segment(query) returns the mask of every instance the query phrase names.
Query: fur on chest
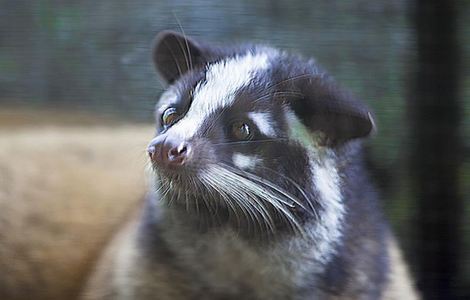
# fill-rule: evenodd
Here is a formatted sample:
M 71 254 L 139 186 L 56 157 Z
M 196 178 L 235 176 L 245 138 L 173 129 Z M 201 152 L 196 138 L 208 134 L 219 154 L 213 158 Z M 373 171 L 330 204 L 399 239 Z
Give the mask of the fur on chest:
M 171 258 L 179 270 L 184 273 L 195 294 L 203 291 L 210 300 L 209 294 L 216 298 L 244 297 L 244 299 L 285 299 L 292 296 L 300 289 L 307 285 L 311 286 L 316 275 L 321 272 L 323 268 L 315 259 L 313 249 L 315 245 L 296 239 L 287 239 L 269 244 L 254 244 L 241 238 L 238 234 L 229 229 L 223 232 L 209 233 L 205 235 L 191 236 L 186 233 L 181 234 L 165 234 L 166 243 L 172 254 Z

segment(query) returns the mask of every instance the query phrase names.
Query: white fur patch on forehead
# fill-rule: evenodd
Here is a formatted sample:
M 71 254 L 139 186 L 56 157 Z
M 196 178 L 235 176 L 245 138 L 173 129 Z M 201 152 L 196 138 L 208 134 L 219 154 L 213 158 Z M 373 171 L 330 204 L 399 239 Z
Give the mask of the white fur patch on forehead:
M 221 108 L 227 107 L 233 104 L 237 91 L 246 86 L 250 83 L 257 73 L 269 67 L 269 59 L 272 54 L 265 52 L 254 54 L 249 52 L 242 56 L 238 56 L 212 64 L 207 68 L 205 80 L 200 82 L 196 87 L 193 93 L 194 97 L 190 107 L 185 117 L 176 124 L 175 129 L 185 137 L 188 138 L 195 134 L 205 119 L 212 113 Z
M 221 107 L 224 107 L 233 104 L 235 93 L 243 87 L 248 85 L 254 76 L 255 73 L 268 68 L 268 56 L 266 53 L 254 54 L 249 53 L 240 57 L 239 56 L 210 65 L 206 73 L 206 80 L 198 84 L 194 92 L 194 99 L 190 111 L 197 114 L 205 114 L 210 113 Z
M 244 155 L 239 153 L 235 153 L 232 158 L 234 165 L 241 169 L 246 170 L 253 170 L 257 165 L 261 163 L 262 160 L 256 156 L 252 156 Z
M 265 112 L 252 112 L 248 113 L 249 118 L 253 121 L 261 132 L 263 134 L 267 136 L 274 137 L 276 136 L 276 133 L 272 124 L 272 119 L 270 114 Z

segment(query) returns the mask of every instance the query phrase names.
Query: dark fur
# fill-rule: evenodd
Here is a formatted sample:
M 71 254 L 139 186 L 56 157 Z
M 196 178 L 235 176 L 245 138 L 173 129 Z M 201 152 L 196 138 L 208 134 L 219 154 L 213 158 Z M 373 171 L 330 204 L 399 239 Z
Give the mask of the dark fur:
M 103 288 L 107 296 L 118 295 L 128 287 L 137 299 L 159 298 L 190 299 L 380 299 L 390 284 L 391 266 L 388 253 L 388 242 L 392 238 L 377 202 L 377 195 L 364 168 L 360 139 L 370 134 L 374 126 L 370 112 L 366 106 L 338 88 L 332 79 L 313 62 L 279 52 L 268 69 L 257 75 L 252 82 L 237 92 L 234 103 L 230 107 L 217 110 L 207 117 L 190 142 L 193 149 L 197 149 L 182 169 L 168 170 L 157 165 L 155 170 L 161 183 L 172 182 L 172 188 L 160 194 L 160 199 L 149 198 L 138 223 L 124 242 L 134 246 L 139 255 L 135 261 L 140 267 L 129 268 L 129 286 L 117 286 L 112 282 Z M 248 217 L 242 218 L 237 217 L 218 192 L 205 187 L 198 176 L 199 171 L 210 165 L 223 163 L 234 168 L 232 159 L 234 152 L 249 155 L 256 153 L 264 160 L 252 173 L 273 183 L 300 201 L 299 205 L 285 206 L 305 230 L 306 238 L 295 231 L 286 218 L 269 205 L 265 206 L 273 220 L 274 228 L 272 232 Z M 183 117 L 191 106 L 195 85 L 206 80 L 206 71 L 213 64 L 231 57 L 273 51 L 268 47 L 248 46 L 223 49 L 210 47 L 172 32 L 163 32 L 156 39 L 154 59 L 158 71 L 179 95 L 171 104 Z M 289 136 L 289 120 L 285 110 L 290 109 L 317 140 L 316 147 L 334 158 L 336 169 L 341 181 L 340 188 L 345 217 L 341 220 L 341 238 L 330 245 L 333 255 L 326 261 L 310 261 L 313 257 L 309 249 L 317 249 L 322 241 L 312 240 L 316 223 L 321 224 L 326 207 L 321 196 L 321 188 L 312 185 L 311 151 L 305 145 Z M 251 143 L 238 143 L 231 138 L 227 128 L 234 120 L 243 119 L 251 111 L 269 112 L 272 117 L 274 129 L 278 135 L 276 140 L 264 135 L 253 125 L 254 137 Z M 157 113 L 157 136 L 170 137 L 172 127 L 160 124 L 161 115 Z M 312 270 L 297 270 L 312 264 Z M 156 203 L 161 201 L 169 205 L 165 208 Z M 258 197 L 260 204 L 266 201 Z M 118 244 L 118 248 L 127 244 Z

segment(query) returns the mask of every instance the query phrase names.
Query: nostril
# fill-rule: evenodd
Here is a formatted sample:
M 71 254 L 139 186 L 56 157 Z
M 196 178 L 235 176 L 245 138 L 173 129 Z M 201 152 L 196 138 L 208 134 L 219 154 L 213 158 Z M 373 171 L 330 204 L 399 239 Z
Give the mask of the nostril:
M 185 143 L 181 143 L 178 147 L 174 147 L 170 149 L 168 153 L 168 157 L 170 161 L 179 162 L 183 162 L 186 156 L 188 149 L 187 145 Z
M 177 148 L 171 148 L 169 151 L 169 158 L 173 158 L 178 156 L 179 154 L 177 150 Z
M 172 137 L 165 135 L 160 135 L 153 139 L 147 147 L 147 151 L 153 166 L 161 168 L 174 167 L 179 167 L 184 164 L 185 164 L 188 159 L 191 148 L 187 142 L 181 140 L 176 137 Z
M 178 154 L 182 154 L 186 152 L 187 152 L 187 148 L 186 144 L 183 143 L 179 145 L 177 149 Z

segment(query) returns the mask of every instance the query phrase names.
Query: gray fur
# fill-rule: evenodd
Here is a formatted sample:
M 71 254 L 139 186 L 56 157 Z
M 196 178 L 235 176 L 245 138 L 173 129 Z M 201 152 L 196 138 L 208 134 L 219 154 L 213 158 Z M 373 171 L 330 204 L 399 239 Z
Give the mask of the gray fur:
M 377 201 L 377 195 L 363 166 L 360 139 L 366 137 L 374 128 L 370 110 L 362 103 L 338 88 L 332 79 L 313 62 L 268 47 L 252 46 L 225 48 L 209 47 L 173 32 L 165 32 L 158 35 L 154 55 L 157 70 L 170 85 L 157 106 L 157 136 L 151 143 L 152 152 L 161 143 L 171 139 L 188 143 L 185 165 L 176 171 L 154 164 L 155 187 L 151 188 L 144 208 L 110 245 L 84 293 L 84 299 L 377 299 L 394 295 L 396 275 L 400 273 L 403 291 L 399 299 L 415 299 L 412 285 Z M 252 135 L 248 141 L 234 140 L 228 129 L 240 119 L 249 124 Z M 169 106 L 181 115 L 171 124 L 162 124 L 158 119 Z

